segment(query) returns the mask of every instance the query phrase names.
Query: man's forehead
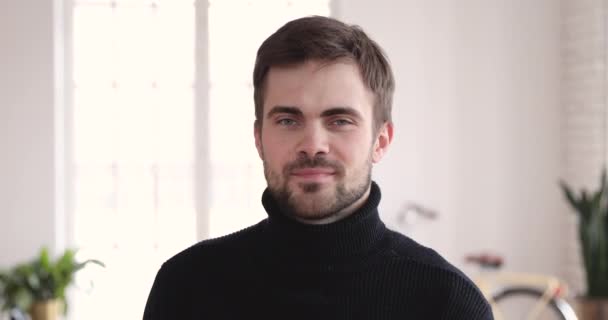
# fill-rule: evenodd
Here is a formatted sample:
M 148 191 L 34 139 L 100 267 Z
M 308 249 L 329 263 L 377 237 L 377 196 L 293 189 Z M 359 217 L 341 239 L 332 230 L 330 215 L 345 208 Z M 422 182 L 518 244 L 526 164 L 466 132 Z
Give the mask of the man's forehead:
M 346 66 L 355 70 L 359 71 L 359 65 L 355 61 L 350 58 L 343 57 L 331 60 L 313 59 L 309 59 L 302 61 L 292 63 L 282 64 L 270 66 L 267 72 L 266 81 L 270 74 L 278 74 L 289 73 L 291 74 L 298 70 L 305 72 L 309 72 L 313 74 L 317 73 L 331 67 L 340 66 Z
M 269 71 L 264 90 L 264 113 L 268 113 L 274 106 L 287 106 L 301 109 L 303 113 L 310 110 L 318 114 L 327 109 L 340 108 L 351 108 L 357 110 L 361 113 L 365 113 L 365 105 L 373 103 L 373 93 L 364 84 L 357 67 L 352 62 L 344 61 L 325 62 L 321 61 L 311 61 L 290 66 L 279 66 Z

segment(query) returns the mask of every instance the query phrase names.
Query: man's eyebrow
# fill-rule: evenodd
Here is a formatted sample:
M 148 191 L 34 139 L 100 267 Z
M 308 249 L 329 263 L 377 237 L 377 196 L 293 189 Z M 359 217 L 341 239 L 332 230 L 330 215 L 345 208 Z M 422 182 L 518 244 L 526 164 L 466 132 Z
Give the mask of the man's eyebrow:
M 362 118 L 362 116 L 359 111 L 355 110 L 354 108 L 348 107 L 335 107 L 326 110 L 321 113 L 322 118 L 323 117 L 327 117 L 337 115 L 348 115 L 353 116 L 358 118 Z
M 299 108 L 291 106 L 275 106 L 267 113 L 266 118 L 269 118 L 276 114 L 283 113 L 285 113 L 298 116 L 302 116 L 303 114 L 301 110 Z

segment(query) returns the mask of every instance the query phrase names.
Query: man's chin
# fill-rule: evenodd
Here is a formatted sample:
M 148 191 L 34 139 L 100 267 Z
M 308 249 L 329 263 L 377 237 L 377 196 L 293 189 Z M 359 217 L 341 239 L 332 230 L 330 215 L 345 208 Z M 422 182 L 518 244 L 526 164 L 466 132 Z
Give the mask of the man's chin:
M 302 219 L 311 221 L 324 219 L 333 214 L 330 209 L 335 198 L 335 194 L 328 190 L 319 190 L 313 191 L 301 190 L 298 192 L 292 193 L 291 200 L 291 206 L 293 210 L 293 214 L 297 217 Z M 308 186 L 304 188 L 311 188 Z
M 291 192 L 299 194 L 309 194 L 316 195 L 314 194 L 324 193 L 330 190 L 335 189 L 335 183 L 331 181 L 292 181 L 291 186 Z
M 329 208 L 312 207 L 304 206 L 294 206 L 294 212 L 292 212 L 292 216 L 298 220 L 302 222 L 313 223 L 321 223 L 329 218 L 336 213 L 326 210 Z

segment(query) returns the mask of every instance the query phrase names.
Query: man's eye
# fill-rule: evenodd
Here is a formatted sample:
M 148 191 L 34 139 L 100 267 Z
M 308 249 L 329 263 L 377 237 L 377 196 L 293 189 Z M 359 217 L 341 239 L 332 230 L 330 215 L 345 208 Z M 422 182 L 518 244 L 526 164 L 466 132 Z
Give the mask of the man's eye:
M 332 121 L 332 124 L 338 126 L 344 126 L 352 124 L 352 122 L 346 119 L 339 119 Z
M 282 119 L 279 119 L 276 123 L 282 126 L 286 126 L 288 127 L 290 126 L 294 126 L 296 123 L 296 121 L 292 119 L 286 118 Z

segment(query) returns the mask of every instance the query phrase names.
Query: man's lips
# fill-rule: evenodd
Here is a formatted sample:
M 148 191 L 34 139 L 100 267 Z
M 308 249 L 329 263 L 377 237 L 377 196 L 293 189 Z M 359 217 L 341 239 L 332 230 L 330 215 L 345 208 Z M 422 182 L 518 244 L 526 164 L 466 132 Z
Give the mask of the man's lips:
M 335 174 L 335 170 L 331 168 L 304 168 L 300 169 L 296 169 L 292 170 L 291 175 L 298 177 L 318 177 L 334 175 Z

